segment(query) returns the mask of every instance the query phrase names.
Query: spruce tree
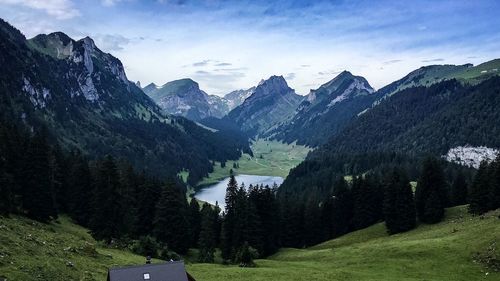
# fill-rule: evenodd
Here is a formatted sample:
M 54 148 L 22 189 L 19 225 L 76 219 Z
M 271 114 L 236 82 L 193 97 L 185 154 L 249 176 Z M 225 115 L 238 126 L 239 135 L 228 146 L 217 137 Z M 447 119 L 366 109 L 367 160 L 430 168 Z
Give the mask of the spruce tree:
M 152 179 L 149 179 L 142 175 L 139 178 L 137 197 L 137 218 L 136 222 L 135 231 L 137 236 L 144 236 L 152 234 L 153 230 L 153 223 L 155 215 L 156 210 L 156 206 L 161 194 L 161 190 L 160 183 Z
M 199 239 L 199 235 L 201 230 L 202 217 L 202 213 L 200 211 L 200 207 L 198 201 L 194 198 L 192 198 L 190 203 L 189 206 L 189 222 L 191 233 L 191 241 L 190 243 L 192 247 L 196 247 Z
M 490 196 L 490 201 L 489 208 L 490 210 L 494 210 L 500 208 L 500 154 L 496 159 L 491 165 L 491 177 L 492 177 L 491 181 Z
M 199 255 L 198 261 L 204 263 L 213 263 L 216 245 L 216 225 L 218 216 L 217 209 L 214 210 L 209 204 L 205 203 L 202 208 L 201 213 L 201 228 L 198 241 L 199 249 L 200 254 Z
M 417 213 L 419 220 L 426 223 L 435 223 L 441 221 L 444 216 L 444 208 L 448 205 L 447 192 L 447 185 L 442 168 L 436 159 L 432 158 L 427 158 L 424 162 L 419 180 L 417 186 L 415 194 L 415 201 Z M 432 206 L 428 201 L 431 196 L 438 196 L 431 201 L 437 205 Z M 428 206 L 431 210 L 425 210 Z M 434 211 L 434 213 L 430 211 Z
M 130 236 L 136 232 L 136 220 L 138 219 L 138 215 L 136 193 L 138 189 L 138 179 L 130 163 L 126 162 L 121 165 L 120 176 L 120 187 L 119 191 L 120 197 L 121 214 L 122 220 L 122 224 L 120 228 L 120 232 L 124 235 Z
M 154 233 L 157 240 L 166 244 L 169 249 L 181 254 L 185 254 L 189 248 L 190 240 L 189 229 L 188 224 L 189 224 L 187 208 L 187 204 L 180 189 L 179 189 L 172 183 L 168 183 L 163 189 L 159 200 L 156 207 L 156 212 L 154 222 Z
M 352 193 L 347 183 L 343 177 L 342 177 L 335 182 L 332 200 L 333 207 L 332 222 L 333 227 L 332 232 L 333 237 L 337 237 L 347 233 L 351 230 L 352 219 L 353 215 L 353 202 Z
M 57 217 L 57 212 L 54 199 L 53 188 L 52 190 L 53 184 L 51 181 L 51 173 L 49 160 L 50 158 L 50 148 L 46 141 L 45 135 L 37 132 L 31 140 L 27 152 L 26 150 L 25 177 L 23 192 L 23 207 L 29 217 L 44 222 Z
M 238 220 L 236 212 L 236 206 L 238 198 L 238 186 L 235 178 L 233 174 L 234 173 L 230 173 L 230 177 L 226 191 L 225 200 L 225 212 L 222 226 L 221 235 L 221 254 L 223 259 L 227 260 L 231 259 L 233 251 L 233 240 L 236 223 L 237 219 Z
M 119 238 L 120 234 L 120 228 L 122 223 L 120 198 L 119 187 L 119 177 L 116 165 L 114 160 L 111 156 L 107 156 L 106 158 L 98 163 L 96 172 L 93 196 L 91 204 L 92 214 L 90 221 L 90 227 L 95 238 L 99 240 L 104 240 L 109 244 L 113 238 Z
M 452 184 L 452 199 L 453 205 L 457 206 L 458 205 L 463 205 L 467 203 L 468 192 L 468 188 L 467 183 L 463 174 L 461 170 L 460 170 L 455 177 Z
M 389 234 L 394 234 L 407 231 L 414 228 L 416 224 L 416 218 L 415 205 L 411 186 L 405 173 L 399 169 L 395 169 L 387 175 L 385 181 L 384 208 L 385 224 Z
M 304 234 L 304 238 L 305 246 L 311 246 L 316 244 L 321 241 L 320 214 L 319 202 L 313 198 L 310 198 L 305 206 L 304 221 L 304 228 L 306 231 Z
M 475 176 L 470 190 L 469 201 L 469 212 L 473 214 L 482 214 L 488 211 L 490 206 L 490 200 L 491 180 L 489 172 L 489 167 L 487 162 L 483 161 L 480 166 Z
M 90 169 L 86 160 L 79 152 L 72 155 L 72 163 L 68 177 L 68 189 L 67 193 L 68 203 L 67 201 L 69 215 L 79 224 L 87 227 L 90 221 L 92 192 L 93 186 Z

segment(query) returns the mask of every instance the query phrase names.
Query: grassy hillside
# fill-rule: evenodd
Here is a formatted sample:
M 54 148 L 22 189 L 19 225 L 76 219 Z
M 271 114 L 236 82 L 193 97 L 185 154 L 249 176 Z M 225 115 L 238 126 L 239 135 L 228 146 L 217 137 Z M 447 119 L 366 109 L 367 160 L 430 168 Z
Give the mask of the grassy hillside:
M 304 146 L 293 144 L 288 144 L 276 141 L 270 141 L 259 139 L 251 144 L 251 148 L 254 154 L 254 157 L 244 153 L 238 161 L 227 161 L 225 169 L 220 167 L 220 163 L 215 163 L 214 172 L 210 174 L 208 178 L 204 178 L 200 183 L 200 185 L 204 185 L 214 183 L 228 176 L 229 174 L 229 170 L 232 169 L 238 174 L 264 175 L 269 176 L 277 176 L 286 177 L 291 169 L 296 166 L 305 159 L 310 149 Z M 233 163 L 239 163 L 239 169 L 233 169 Z
M 383 224 L 378 224 L 327 242 L 308 249 L 285 249 L 269 259 L 257 261 L 258 268 L 244 269 L 232 266 L 201 264 L 193 264 L 188 267 L 191 273 L 199 280 L 209 281 L 214 280 L 282 280 L 286 281 L 301 280 L 378 280 L 382 281 L 398 280 L 432 281 L 453 280 L 500 280 L 500 273 L 494 272 L 475 260 L 474 256 L 475 252 L 485 252 L 489 246 L 500 241 L 500 210 L 488 214 L 481 218 L 468 215 L 464 206 L 448 209 L 446 221 L 435 225 L 422 225 L 410 232 L 392 236 L 387 235 Z M 499 262 L 497 249 L 495 259 Z
M 9 280 L 21 280 L 25 281 L 34 280 L 105 280 L 108 268 L 116 265 L 141 264 L 145 262 L 144 257 L 135 255 L 128 252 L 115 249 L 105 248 L 97 244 L 95 240 L 88 234 L 86 229 L 71 223 L 67 217 L 60 218 L 59 223 L 43 224 L 21 217 L 14 216 L 10 218 L 0 218 L 0 277 L 5 277 Z
M 240 268 L 236 266 L 229 266 L 209 264 L 188 264 L 187 270 L 200 281 L 249 280 L 274 280 L 278 281 L 309 280 L 378 280 L 383 281 L 400 280 L 430 281 L 455 280 L 500 280 L 500 274 L 482 264 L 476 256 L 476 252 L 485 253 L 489 247 L 500 241 L 500 209 L 481 217 L 471 217 L 466 211 L 466 206 L 448 209 L 445 222 L 434 225 L 422 225 L 410 232 L 392 236 L 387 235 L 383 224 L 378 224 L 307 249 L 284 249 L 268 259 L 256 261 L 258 268 Z M 105 248 L 97 244 L 90 236 L 84 228 L 74 225 L 65 217 L 59 219 L 59 223 L 42 224 L 20 217 L 15 216 L 11 218 L 0 218 L 0 277 L 6 277 L 10 280 L 104 280 L 109 266 L 143 264 L 144 258 L 125 251 Z M 500 266 L 498 250 L 493 248 L 489 256 Z

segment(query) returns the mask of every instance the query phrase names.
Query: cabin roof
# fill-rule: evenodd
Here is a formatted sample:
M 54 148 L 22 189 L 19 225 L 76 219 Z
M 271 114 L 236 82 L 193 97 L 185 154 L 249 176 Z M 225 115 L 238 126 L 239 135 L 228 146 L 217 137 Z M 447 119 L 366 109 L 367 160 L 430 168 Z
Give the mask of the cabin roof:
M 153 264 L 148 264 L 136 266 L 118 267 L 109 269 L 108 276 L 108 281 L 189 281 L 185 269 L 184 264 L 181 260 L 172 262 Z

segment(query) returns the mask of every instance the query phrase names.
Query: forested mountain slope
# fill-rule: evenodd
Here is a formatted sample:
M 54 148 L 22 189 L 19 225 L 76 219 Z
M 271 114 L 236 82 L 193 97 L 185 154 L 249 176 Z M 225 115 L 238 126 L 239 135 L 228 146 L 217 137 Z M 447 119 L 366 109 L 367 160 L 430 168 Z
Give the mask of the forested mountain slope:
M 330 189 L 335 176 L 361 174 L 373 169 L 380 169 L 393 165 L 405 167 L 412 174 L 417 168 L 418 160 L 429 154 L 439 156 L 446 154 L 449 149 L 459 146 L 469 145 L 474 146 L 500 147 L 500 112 L 500 77 L 496 76 L 476 85 L 464 84 L 456 80 L 445 81 L 426 87 L 407 88 L 389 97 L 348 124 L 343 131 L 336 135 L 326 144 L 311 153 L 306 160 L 293 170 L 280 188 L 280 192 L 299 196 L 318 190 L 323 193 Z
M 76 41 L 59 32 L 46 35 L 40 35 L 28 41 L 18 30 L 1 20 L 0 25 L 0 93 L 1 118 L 13 123 L 22 124 L 35 130 L 46 128 L 50 137 L 69 150 L 78 149 L 93 157 L 109 154 L 128 159 L 137 167 L 158 176 L 172 176 L 182 169 L 192 170 L 191 179 L 194 183 L 212 169 L 211 160 L 237 159 L 240 155 L 240 145 L 223 136 L 223 132 L 214 133 L 200 127 L 185 118 L 168 116 L 132 82 L 128 81 L 121 62 L 114 57 L 98 49 L 89 37 Z M 219 143 L 230 144 L 223 146 Z
M 374 90 L 363 77 L 353 75 L 349 72 L 345 71 L 327 83 L 317 89 L 310 92 L 298 107 L 297 112 L 293 117 L 268 133 L 272 138 L 284 141 L 290 143 L 295 141 L 299 144 L 303 144 L 311 146 L 317 146 L 326 142 L 329 138 L 337 133 L 354 117 L 367 108 L 375 101 L 376 97 Z

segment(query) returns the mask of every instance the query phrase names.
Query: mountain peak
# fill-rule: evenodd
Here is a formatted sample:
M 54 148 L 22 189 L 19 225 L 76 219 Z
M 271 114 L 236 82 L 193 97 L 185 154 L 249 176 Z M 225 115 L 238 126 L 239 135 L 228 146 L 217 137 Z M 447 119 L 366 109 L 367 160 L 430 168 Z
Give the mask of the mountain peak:
M 257 93 L 272 94 L 284 95 L 295 91 L 289 87 L 286 81 L 283 76 L 280 76 L 274 75 L 272 76 L 266 80 L 262 80 L 257 87 L 255 91 Z

